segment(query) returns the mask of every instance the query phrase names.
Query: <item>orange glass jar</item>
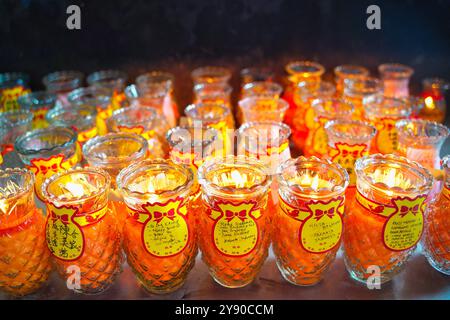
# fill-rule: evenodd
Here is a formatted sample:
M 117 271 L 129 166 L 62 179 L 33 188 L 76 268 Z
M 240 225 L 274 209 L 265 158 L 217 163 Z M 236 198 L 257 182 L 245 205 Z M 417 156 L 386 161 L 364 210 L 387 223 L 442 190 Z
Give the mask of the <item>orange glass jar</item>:
M 342 167 L 327 160 L 322 160 L 315 157 L 307 158 L 301 157 L 296 159 L 290 159 L 281 165 L 277 177 L 279 185 L 279 206 L 274 220 L 273 245 L 278 268 L 285 280 L 293 284 L 307 286 L 316 284 L 321 280 L 334 260 L 340 245 L 343 228 L 345 193 L 348 183 L 348 174 Z
M 255 159 L 230 156 L 225 158 L 218 158 L 207 161 L 199 168 L 199 181 L 202 192 L 202 209 L 199 227 L 199 245 L 202 252 L 203 261 L 208 265 L 210 273 L 215 281 L 225 287 L 236 288 L 248 285 L 256 278 L 267 256 L 270 240 L 271 226 L 269 222 L 271 213 L 268 209 L 267 204 L 271 181 L 263 165 Z
M 309 130 L 308 135 L 305 142 L 305 146 L 303 152 L 304 156 L 315 156 L 321 158 L 327 155 L 328 151 L 328 139 L 324 124 L 331 120 L 342 119 L 350 119 L 354 109 L 352 104 L 345 100 L 336 98 L 319 98 L 312 100 L 311 107 L 314 111 L 315 126 Z
M 183 285 L 189 272 L 194 266 L 197 253 L 197 247 L 195 239 L 195 223 L 193 213 L 190 207 L 190 198 L 194 184 L 193 173 L 189 168 L 178 165 L 169 160 L 147 160 L 134 164 L 121 171 L 117 179 L 119 189 L 123 196 L 129 212 L 125 225 L 124 232 L 123 247 L 127 255 L 128 263 L 145 289 L 153 293 L 167 293 L 175 291 Z
M 378 66 L 378 70 L 380 74 L 381 78 L 383 82 L 384 92 L 384 96 L 392 98 L 409 98 L 409 83 L 410 79 L 414 72 L 412 68 L 408 66 L 396 63 L 388 63 L 386 64 L 382 64 Z
M 364 120 L 364 106 L 367 100 L 372 100 L 378 95 L 382 95 L 383 91 L 383 87 L 381 82 L 379 79 L 372 77 L 364 77 L 362 78 L 349 78 L 344 80 L 344 89 L 343 98 L 354 105 L 354 113 L 352 117 L 353 120 Z
M 22 296 L 36 292 L 47 282 L 51 268 L 51 263 L 45 240 L 45 220 L 41 210 L 35 206 L 33 188 L 34 182 L 33 175 L 29 170 L 13 169 L 0 170 L 0 286 L 0 290 L 14 296 Z
M 357 193 L 351 208 L 346 214 L 344 220 L 345 229 L 343 238 L 345 263 L 348 271 L 355 280 L 365 283 L 369 277 L 378 277 L 380 285 L 390 280 L 397 274 L 402 271 L 421 237 L 424 226 L 424 213 L 426 205 L 425 201 L 432 186 L 433 178 L 427 170 L 415 162 L 411 162 L 405 158 L 390 154 L 386 155 L 377 154 L 361 158 L 356 161 L 355 168 L 357 179 Z
M 46 205 L 48 214 L 45 229 L 47 245 L 59 273 L 68 283 L 72 282 L 73 290 L 80 293 L 91 294 L 99 293 L 111 286 L 117 275 L 121 272 L 122 258 L 120 247 L 120 230 L 111 205 L 108 199 L 110 184 L 110 176 L 104 171 L 97 168 L 77 168 L 55 174 L 44 182 L 42 186 L 42 192 Z
M 428 206 L 424 235 L 423 246 L 424 253 L 431 266 L 440 272 L 450 276 L 450 221 L 449 217 L 450 211 L 450 156 L 445 156 L 442 162 L 442 166 L 445 172 L 444 185 L 438 198 Z
M 395 152 L 398 147 L 398 133 L 396 127 L 396 123 L 400 120 L 409 118 L 412 112 L 412 108 L 408 101 L 404 99 L 398 99 L 381 96 L 375 96 L 365 102 L 364 108 L 365 110 L 365 120 L 373 125 L 377 130 L 374 142 L 371 147 L 371 153 L 375 153 L 390 154 Z
M 335 79 L 336 85 L 336 93 L 339 98 L 344 94 L 344 90 L 345 84 L 346 79 L 355 80 L 361 80 L 369 76 L 369 70 L 365 67 L 354 65 L 341 65 L 334 68 Z
M 360 121 L 344 119 L 328 121 L 325 125 L 325 129 L 328 139 L 328 152 L 327 156 L 332 162 L 337 163 L 346 170 L 349 176 L 349 184 L 346 190 L 346 204 L 347 206 L 353 202 L 356 190 L 356 175 L 354 167 L 356 160 L 362 157 L 369 155 L 369 152 L 372 141 L 376 133 L 376 129 L 368 123 Z
M 118 132 L 116 133 L 109 133 L 103 136 L 96 137 L 88 141 L 83 147 L 83 155 L 89 166 L 101 168 L 107 172 L 111 178 L 111 187 L 109 190 L 109 200 L 112 207 L 114 208 L 113 213 L 115 214 L 120 230 L 122 230 L 127 215 L 127 210 L 122 197 L 117 187 L 116 178 L 120 171 L 135 162 L 142 161 L 146 158 L 148 150 L 148 143 L 143 137 L 134 133 Z

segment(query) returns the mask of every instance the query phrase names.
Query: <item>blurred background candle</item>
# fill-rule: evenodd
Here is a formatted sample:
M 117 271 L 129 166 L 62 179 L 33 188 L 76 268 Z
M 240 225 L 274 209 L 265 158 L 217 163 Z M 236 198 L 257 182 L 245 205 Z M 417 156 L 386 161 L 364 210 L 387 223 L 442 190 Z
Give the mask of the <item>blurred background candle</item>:
M 345 100 L 336 98 L 320 98 L 312 100 L 311 107 L 314 111 L 315 126 L 309 130 L 303 151 L 304 155 L 309 156 L 316 156 L 320 158 L 326 155 L 328 151 L 328 141 L 327 134 L 325 130 L 325 125 L 327 121 L 338 119 L 350 119 L 354 111 L 353 105 Z
M 444 185 L 440 193 L 439 197 L 428 206 L 427 213 L 424 235 L 423 248 L 425 256 L 432 267 L 441 272 L 447 275 L 450 275 L 450 221 L 449 217 L 450 211 L 450 155 L 447 155 L 442 162 L 442 166 L 445 174 L 444 181 Z
M 372 100 L 378 95 L 383 94 L 383 87 L 381 82 L 379 79 L 372 77 L 365 77 L 363 78 L 348 78 L 344 80 L 344 91 L 343 98 L 349 102 L 353 104 L 355 109 L 352 118 L 355 120 L 362 120 L 364 117 L 364 105 L 367 100 Z
M 128 263 L 145 289 L 153 293 L 168 293 L 179 289 L 184 283 L 188 274 L 195 264 L 195 258 L 197 254 L 197 248 L 194 231 L 196 227 L 192 211 L 189 202 L 194 183 L 193 174 L 189 168 L 175 164 L 169 160 L 147 160 L 132 165 L 121 171 L 117 179 L 120 191 L 128 208 L 129 214 L 125 224 L 123 246 L 127 255 Z
M 355 167 L 357 178 L 357 193 L 351 209 L 347 212 L 344 218 L 344 255 L 346 267 L 352 278 L 365 284 L 367 280 L 373 273 L 372 266 L 376 266 L 380 269 L 381 283 L 389 281 L 403 269 L 421 237 L 424 225 L 425 202 L 432 185 L 433 178 L 427 170 L 418 164 L 400 156 L 375 154 L 370 156 L 361 158 L 356 161 Z
M 61 277 L 66 280 L 72 275 L 69 268 L 76 265 L 80 271 L 80 287 L 73 289 L 80 293 L 93 294 L 100 293 L 112 285 L 117 275 L 121 272 L 122 256 L 120 248 L 120 236 L 119 227 L 108 199 L 110 184 L 110 177 L 106 172 L 97 168 L 79 168 L 57 173 L 45 181 L 42 187 L 42 192 L 47 208 L 47 221 L 45 230 L 47 245 L 53 257 L 54 262 Z
M 88 75 L 87 80 L 88 85 L 93 87 L 97 87 L 107 89 L 112 93 L 111 108 L 113 111 L 122 107 L 122 105 L 125 99 L 124 89 L 126 85 L 127 77 L 126 73 L 122 71 L 118 70 L 100 70 L 92 73 Z
M 60 102 L 63 106 L 68 106 L 67 95 L 70 92 L 82 86 L 83 84 L 84 74 L 78 71 L 58 71 L 46 75 L 42 80 L 43 83 L 46 88 L 46 91 L 57 95 Z
M 267 204 L 271 181 L 264 166 L 255 159 L 230 156 L 225 158 L 218 158 L 207 161 L 199 168 L 199 180 L 202 190 L 202 208 L 199 227 L 199 242 L 203 260 L 208 266 L 211 275 L 216 282 L 228 288 L 236 288 L 245 286 L 251 283 L 259 272 L 267 256 L 270 240 L 271 226 L 269 222 L 271 213 L 268 209 Z
M 15 149 L 24 165 L 35 175 L 35 188 L 36 196 L 42 201 L 44 201 L 41 190 L 41 186 L 46 179 L 57 173 L 73 167 L 81 161 L 81 154 L 77 140 L 77 133 L 73 130 L 69 128 L 59 127 L 49 127 L 47 128 L 30 131 L 18 137 L 15 143 Z
M 41 210 L 35 207 L 33 192 L 34 182 L 33 175 L 29 170 L 15 169 L 0 170 L 0 287 L 0 291 L 16 296 L 22 296 L 33 293 L 43 286 L 47 281 L 51 270 L 50 255 L 47 249 L 45 238 L 45 220 Z
M 424 108 L 420 111 L 419 117 L 426 120 L 442 123 L 444 122 L 446 113 L 446 106 L 445 93 L 450 87 L 449 83 L 445 80 L 440 78 L 427 78 L 422 81 L 423 89 L 422 95 L 424 99 L 425 104 Z
M 277 177 L 279 185 L 279 207 L 274 219 L 273 246 L 278 268 L 284 279 L 293 284 L 306 286 L 318 283 L 323 277 L 327 270 L 334 260 L 339 247 L 343 230 L 343 224 L 345 193 L 349 180 L 347 172 L 341 167 L 327 160 L 321 160 L 315 157 L 307 158 L 301 157 L 296 159 L 291 159 L 282 164 L 279 169 L 279 173 Z
M 78 135 L 78 141 L 81 145 L 98 134 L 97 123 L 97 107 L 90 105 L 73 105 L 73 104 L 66 108 L 55 108 L 49 111 L 46 116 L 47 122 L 52 126 L 60 126 L 74 129 Z
M 334 68 L 334 72 L 336 85 L 336 93 L 339 98 L 344 94 L 345 80 L 347 79 L 354 80 L 361 80 L 369 76 L 369 70 L 364 67 L 356 65 L 341 65 Z
M 219 83 L 223 84 L 228 83 L 232 75 L 230 70 L 224 67 L 214 66 L 204 66 L 193 70 L 191 73 L 191 77 L 194 83 L 194 85 L 199 84 L 204 84 Z
M 194 103 L 213 103 L 222 104 L 226 106 L 231 109 L 231 96 L 232 88 L 229 84 L 225 83 L 202 83 L 200 84 L 196 84 L 193 89 L 194 93 Z
M 383 82 L 384 92 L 384 96 L 394 98 L 407 98 L 409 95 L 409 83 L 410 79 L 414 72 L 412 68 L 408 66 L 396 63 L 389 63 L 385 64 L 378 65 L 378 70 L 380 74 L 381 78 Z
M 265 121 L 269 121 L 282 122 L 285 114 L 289 106 L 285 100 L 281 98 L 275 98 L 267 96 L 252 96 L 243 99 L 239 101 L 239 105 L 240 111 L 242 115 L 242 123 L 248 122 Z
M 151 107 L 137 106 L 131 106 L 129 107 L 119 109 L 113 112 L 112 116 L 108 119 L 107 124 L 109 132 L 120 132 L 135 133 L 140 135 L 146 139 L 148 143 L 148 156 L 154 158 L 163 158 L 167 155 L 168 147 L 163 135 L 168 129 L 168 124 L 160 121 L 163 119 L 157 116 L 157 110 Z
M 57 101 L 57 95 L 43 91 L 38 91 L 33 93 L 25 94 L 18 98 L 18 103 L 21 109 L 29 111 L 33 113 L 33 120 L 32 125 L 33 129 L 47 128 L 48 123 L 45 117 L 48 111 L 58 106 Z
M 356 175 L 354 167 L 356 160 L 369 154 L 371 143 L 376 133 L 375 127 L 365 122 L 355 120 L 343 119 L 329 121 L 325 125 L 325 129 L 328 139 L 328 156 L 332 162 L 337 163 L 346 170 L 349 176 L 349 184 L 345 194 L 346 198 L 346 204 L 347 210 L 352 210 L 347 206 L 352 203 L 356 189 Z
M 109 197 L 110 203 L 114 208 L 120 230 L 122 230 L 127 214 L 127 210 L 122 197 L 117 188 L 116 178 L 120 171 L 134 162 L 142 161 L 146 158 L 148 149 L 148 143 L 143 137 L 134 133 L 119 132 L 115 133 L 109 133 L 103 136 L 98 136 L 91 139 L 83 146 L 83 155 L 90 167 L 97 167 L 107 171 L 111 178 L 111 187 L 109 191 Z
M 240 71 L 241 85 L 241 90 L 247 84 L 254 82 L 271 82 L 274 80 L 275 76 L 274 72 L 271 70 L 267 68 L 261 67 L 247 67 L 249 68 L 244 68 Z
M 9 111 L 0 113 L 0 165 L 3 164 L 5 156 L 14 150 L 14 143 L 17 137 L 23 134 L 32 129 L 32 125 L 33 115 L 30 111 L 24 110 L 17 110 L 13 111 Z
M 4 73 L 0 74 L 0 112 L 18 110 L 19 106 L 16 100 L 21 96 L 30 92 L 31 92 L 28 85 L 29 81 L 29 76 L 26 74 L 18 72 L 14 72 L 10 73 Z
M 398 135 L 396 127 L 396 123 L 400 120 L 409 118 L 412 112 L 412 108 L 406 99 L 398 99 L 381 96 L 375 96 L 364 103 L 365 115 L 365 120 L 373 125 L 377 130 L 374 142 L 371 147 L 371 153 L 377 153 L 387 154 L 394 153 L 398 147 Z

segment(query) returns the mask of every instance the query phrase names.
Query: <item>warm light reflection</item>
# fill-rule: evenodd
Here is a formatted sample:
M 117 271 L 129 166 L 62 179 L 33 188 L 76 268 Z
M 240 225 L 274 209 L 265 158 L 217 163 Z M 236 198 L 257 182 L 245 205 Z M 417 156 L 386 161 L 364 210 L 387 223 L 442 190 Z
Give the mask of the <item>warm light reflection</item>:
M 424 101 L 425 101 L 425 106 L 429 109 L 434 109 L 435 107 L 434 101 L 432 97 L 431 96 L 427 96 L 429 97 L 426 97 Z

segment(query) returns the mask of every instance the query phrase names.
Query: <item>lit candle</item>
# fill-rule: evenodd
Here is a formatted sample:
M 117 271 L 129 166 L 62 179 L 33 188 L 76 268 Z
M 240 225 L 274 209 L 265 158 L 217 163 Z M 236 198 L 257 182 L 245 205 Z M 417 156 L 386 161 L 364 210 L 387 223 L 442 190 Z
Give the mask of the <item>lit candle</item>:
M 300 157 L 300 158 L 288 160 L 280 166 L 278 176 L 280 200 L 277 213 L 274 220 L 274 226 L 273 245 L 278 267 L 282 275 L 288 282 L 298 285 L 314 285 L 322 279 L 328 268 L 334 260 L 336 253 L 339 248 L 343 227 L 345 192 L 349 180 L 347 172 L 338 165 L 325 160 L 321 160 L 315 157 L 308 158 Z

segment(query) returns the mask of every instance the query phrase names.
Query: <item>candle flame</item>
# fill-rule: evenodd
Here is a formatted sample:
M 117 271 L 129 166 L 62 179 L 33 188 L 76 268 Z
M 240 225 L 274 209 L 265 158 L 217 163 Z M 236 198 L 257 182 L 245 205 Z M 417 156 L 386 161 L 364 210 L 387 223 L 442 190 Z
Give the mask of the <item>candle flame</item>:
M 317 175 L 312 179 L 311 188 L 316 191 L 317 191 L 319 184 L 319 176 Z
M 231 173 L 231 177 L 234 182 L 236 187 L 238 188 L 242 188 L 245 186 L 247 179 L 245 174 L 241 175 L 241 173 L 237 170 L 232 170 Z
M 386 178 L 386 183 L 389 187 L 390 188 L 394 187 L 396 184 L 396 173 L 394 169 L 392 168 L 388 170 Z
M 435 107 L 434 101 L 432 97 L 431 96 L 427 96 L 429 97 L 426 97 L 424 101 L 425 101 L 425 103 L 426 107 L 430 109 L 434 109 Z
M 65 186 L 65 189 L 71 193 L 73 197 L 82 197 L 84 194 L 84 189 L 82 185 L 77 183 L 69 182 L 67 182 Z

